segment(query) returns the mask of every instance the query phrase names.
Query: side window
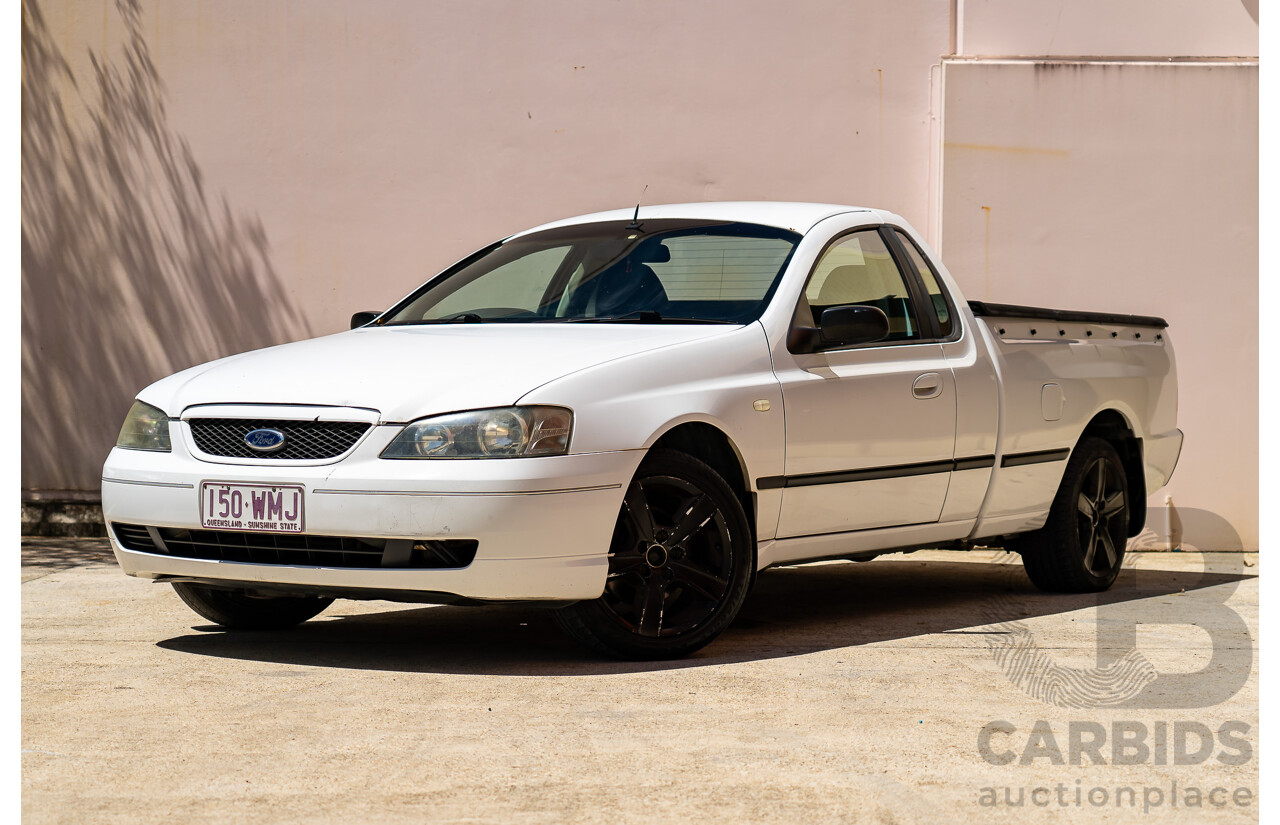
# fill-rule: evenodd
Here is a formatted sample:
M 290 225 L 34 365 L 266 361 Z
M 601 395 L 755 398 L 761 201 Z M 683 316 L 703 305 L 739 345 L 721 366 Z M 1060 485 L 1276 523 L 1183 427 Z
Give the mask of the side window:
M 906 251 L 920 275 L 924 283 L 938 321 L 942 338 L 949 336 L 953 329 L 950 311 L 936 275 L 931 266 L 909 236 L 899 230 L 895 230 L 899 241 Z
M 429 320 L 449 317 L 460 312 L 492 307 L 511 308 L 534 312 L 538 311 L 549 284 L 569 251 L 569 245 L 541 250 L 522 256 L 491 271 L 485 276 L 460 285 L 450 294 L 429 310 L 424 319 Z
M 874 306 L 884 311 L 889 320 L 890 330 L 889 341 L 916 339 L 922 334 L 917 325 L 905 280 L 877 230 L 865 230 L 845 236 L 827 249 L 819 261 L 807 286 L 797 311 L 797 323 L 814 327 L 824 310 L 833 306 L 852 304 Z

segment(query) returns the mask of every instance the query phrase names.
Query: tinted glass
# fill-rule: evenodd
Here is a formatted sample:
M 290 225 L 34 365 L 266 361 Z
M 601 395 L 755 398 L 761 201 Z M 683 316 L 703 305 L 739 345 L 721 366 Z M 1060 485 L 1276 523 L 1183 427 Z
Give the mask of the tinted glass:
M 936 274 L 921 252 L 907 235 L 899 230 L 895 230 L 899 240 L 922 278 L 929 296 L 933 310 L 938 320 L 942 338 L 949 336 L 952 330 L 952 321 L 950 311 Z
M 800 236 L 795 232 L 750 224 L 680 220 L 654 220 L 635 227 L 628 222 L 610 222 L 563 227 L 512 239 L 477 255 L 429 283 L 391 312 L 384 323 L 401 324 L 493 321 L 519 323 L 592 321 L 748 323 L 761 314 Z
M 797 322 L 807 326 L 815 326 L 823 310 L 833 306 L 850 305 L 874 306 L 884 311 L 889 320 L 890 334 L 885 340 L 907 340 L 921 337 L 905 280 L 877 231 L 869 230 L 847 235 L 828 248 L 817 265 L 804 293 L 798 312 Z
M 427 319 L 440 319 L 467 312 L 476 312 L 478 308 L 499 308 L 516 310 L 522 312 L 536 312 L 548 287 L 570 249 L 567 245 L 535 250 L 496 267 L 486 277 L 459 283 L 459 287 L 425 311 L 423 317 Z
M 735 237 L 710 234 L 668 237 L 662 244 L 670 251 L 670 262 L 649 264 L 662 283 L 669 299 L 673 301 L 741 301 L 758 302 L 768 293 L 776 276 L 791 250 L 792 244 L 784 240 L 773 238 Z

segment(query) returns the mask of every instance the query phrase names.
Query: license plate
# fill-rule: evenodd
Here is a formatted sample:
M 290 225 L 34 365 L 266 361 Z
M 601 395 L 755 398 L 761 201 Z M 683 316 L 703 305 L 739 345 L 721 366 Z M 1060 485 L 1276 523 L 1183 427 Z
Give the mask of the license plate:
M 296 533 L 303 533 L 303 508 L 304 488 L 300 486 L 211 482 L 203 482 L 200 489 L 201 507 L 201 524 L 203 528 Z

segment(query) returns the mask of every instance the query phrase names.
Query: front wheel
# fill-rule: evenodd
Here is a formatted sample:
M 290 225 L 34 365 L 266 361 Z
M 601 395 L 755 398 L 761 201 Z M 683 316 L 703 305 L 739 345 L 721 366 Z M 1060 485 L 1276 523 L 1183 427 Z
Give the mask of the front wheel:
M 246 591 L 214 588 L 183 582 L 176 582 L 172 586 L 179 597 L 197 614 L 217 624 L 234 629 L 277 629 L 289 627 L 306 621 L 319 614 L 333 602 L 332 598 L 306 596 L 261 597 L 249 595 Z
M 1020 552 L 1028 576 L 1039 589 L 1052 592 L 1097 592 L 1109 588 L 1118 576 L 1124 554 L 1129 522 L 1129 495 L 1124 468 L 1114 447 L 1104 440 L 1090 437 L 1081 440 L 1071 456 L 1045 526 L 1040 530 L 1019 538 L 1013 548 Z
M 580 602 L 556 612 L 556 622 L 564 631 L 590 648 L 616 658 L 646 660 L 677 658 L 703 647 L 725 630 L 739 611 L 749 588 L 755 557 L 752 536 L 743 507 L 729 485 L 709 466 L 683 453 L 659 449 L 647 456 L 627 490 L 610 546 L 608 576 L 603 595 L 592 601 Z

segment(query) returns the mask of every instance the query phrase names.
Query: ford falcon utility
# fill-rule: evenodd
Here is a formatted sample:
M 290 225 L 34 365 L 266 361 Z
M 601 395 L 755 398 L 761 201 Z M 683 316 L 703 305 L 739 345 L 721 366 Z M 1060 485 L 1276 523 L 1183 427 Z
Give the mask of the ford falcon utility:
M 553 608 L 560 627 L 599 653 L 628 658 L 674 658 L 706 645 L 732 623 L 759 569 L 821 559 L 864 559 L 901 549 L 1001 544 L 1020 553 L 1032 582 L 1046 591 L 1103 591 L 1117 578 L 1127 541 L 1144 527 L 1146 497 L 1167 483 L 1180 453 L 1174 356 L 1165 322 L 1159 318 L 966 302 L 943 264 L 903 218 L 875 209 L 796 203 L 700 203 L 591 214 L 530 229 L 485 247 L 435 276 L 384 312 L 357 313 L 350 331 L 224 358 L 163 379 L 140 391 L 102 472 L 102 501 L 116 558 L 126 573 L 170 584 L 195 613 L 229 628 L 272 628 L 305 622 L 337 598 L 439 603 L 530 602 Z

